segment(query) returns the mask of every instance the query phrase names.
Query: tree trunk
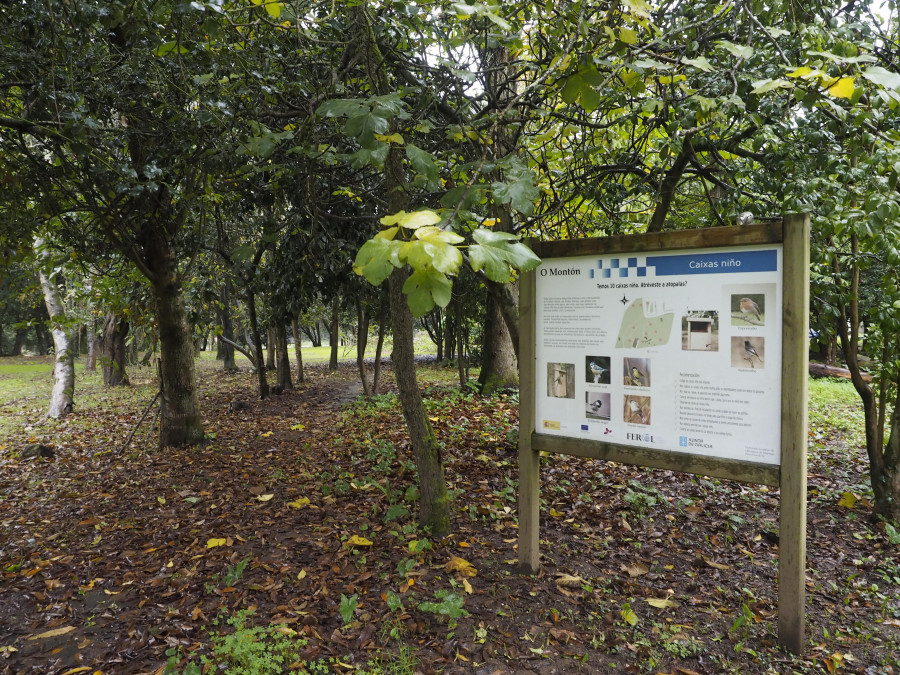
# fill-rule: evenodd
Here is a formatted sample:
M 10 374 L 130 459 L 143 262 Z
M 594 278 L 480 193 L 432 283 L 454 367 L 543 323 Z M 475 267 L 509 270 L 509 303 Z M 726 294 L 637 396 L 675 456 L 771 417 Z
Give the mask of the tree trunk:
M 402 409 L 409 432 L 419 477 L 420 504 L 419 521 L 422 526 L 430 528 L 432 535 L 441 537 L 450 531 L 449 499 L 442 467 L 440 448 L 424 409 L 416 377 L 413 334 L 413 318 L 402 288 L 409 274 L 405 268 L 394 270 L 390 277 L 390 301 L 393 329 L 393 351 L 392 360 Z
M 330 353 L 329 370 L 334 370 L 338 368 L 338 360 L 339 338 L 340 328 L 339 324 L 340 320 L 340 297 L 336 294 L 333 300 L 331 324 L 330 327 L 330 345 L 331 349 Z
M 380 383 L 382 354 L 385 334 L 387 309 L 389 300 L 388 294 L 382 293 L 382 299 L 379 317 L 379 329 L 375 355 L 375 361 L 373 371 L 372 393 L 376 395 L 378 394 Z
M 277 347 L 274 328 L 271 325 L 267 327 L 267 339 L 266 362 L 265 369 L 269 371 L 275 370 L 276 356 Z
M 287 347 L 287 336 L 286 325 L 281 320 L 275 324 L 273 330 L 277 351 L 276 365 L 277 367 L 277 382 L 282 391 L 289 391 L 294 389 L 291 373 L 289 354 Z
M 96 364 L 98 348 L 97 329 L 97 319 L 92 318 L 87 328 L 87 353 L 85 367 L 86 372 L 94 372 L 96 369 Z
M 27 328 L 17 328 L 16 330 L 13 347 L 10 353 L 11 356 L 20 356 L 22 355 L 27 335 Z
M 232 316 L 231 293 L 231 283 L 230 279 L 226 278 L 222 291 L 222 306 L 221 313 L 222 335 L 233 343 L 235 336 Z M 223 341 L 219 341 L 223 363 L 223 370 L 227 372 L 234 372 L 238 371 L 235 359 L 235 351 L 233 346 Z
M 482 394 L 489 395 L 499 388 L 518 386 L 518 373 L 516 356 L 507 326 L 498 306 L 492 295 L 488 294 L 487 300 L 481 373 L 478 379 Z
M 250 283 L 246 288 L 246 293 L 247 309 L 249 317 L 252 347 L 255 358 L 255 362 L 258 381 L 258 392 L 261 400 L 269 398 L 270 393 L 264 365 L 264 357 L 256 308 L 255 294 Z
M 34 325 L 36 340 L 36 348 L 39 355 L 44 356 L 49 355 L 50 347 L 54 345 L 52 333 L 49 337 L 46 329 L 42 322 Z
M 302 384 L 304 381 L 304 372 L 302 354 L 301 333 L 296 317 L 292 321 L 292 330 L 295 346 L 295 352 L 297 364 L 297 380 L 298 384 Z
M 199 399 L 196 387 L 194 352 L 191 327 L 188 321 L 184 298 L 177 278 L 174 252 L 169 246 L 167 251 L 162 251 L 155 269 L 160 270 L 150 285 L 156 304 L 156 316 L 159 329 L 160 353 L 159 370 L 161 382 L 161 409 L 159 433 L 159 447 L 201 444 L 205 438 L 202 423 Z
M 367 399 L 371 394 L 369 386 L 366 366 L 365 361 L 365 353 L 368 337 L 368 318 L 361 300 L 357 296 L 356 300 L 357 318 L 357 363 L 362 385 L 363 393 Z
M 43 244 L 42 239 L 36 239 L 35 246 L 41 266 L 38 272 L 39 279 L 44 299 L 51 324 L 51 329 L 55 352 L 55 356 L 53 376 L 54 384 L 51 394 L 48 417 L 59 418 L 71 412 L 73 408 L 73 398 L 75 382 L 74 359 L 70 348 L 69 339 L 63 328 L 65 320 L 65 312 L 61 294 L 56 284 L 43 270 L 43 266 L 49 256 L 40 250 Z
M 105 319 L 103 331 L 100 342 L 102 355 L 101 360 L 104 386 L 127 386 L 129 382 L 126 370 L 126 340 L 129 330 L 129 323 L 125 318 L 114 313 L 108 313 Z
M 458 334 L 456 341 L 457 353 L 457 363 L 459 380 L 461 389 L 467 385 L 468 381 L 468 368 L 464 337 L 463 331 L 464 327 L 463 314 L 463 301 L 462 296 L 456 296 L 454 303 L 454 308 L 456 319 L 455 323 Z

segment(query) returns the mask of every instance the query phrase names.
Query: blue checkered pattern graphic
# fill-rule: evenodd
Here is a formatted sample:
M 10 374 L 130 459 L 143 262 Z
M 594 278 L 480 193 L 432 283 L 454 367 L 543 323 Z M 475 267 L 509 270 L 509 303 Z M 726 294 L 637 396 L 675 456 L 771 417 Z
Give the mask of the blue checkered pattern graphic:
M 614 258 L 606 260 L 598 260 L 596 269 L 590 269 L 590 278 L 610 279 L 615 278 L 634 278 L 647 276 L 647 267 L 645 258 L 630 257 L 628 258 Z

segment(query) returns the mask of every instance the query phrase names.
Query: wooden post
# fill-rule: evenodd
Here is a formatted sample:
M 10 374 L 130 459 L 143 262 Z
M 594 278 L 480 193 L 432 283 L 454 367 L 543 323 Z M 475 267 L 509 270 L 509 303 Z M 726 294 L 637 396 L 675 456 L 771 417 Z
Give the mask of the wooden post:
M 779 644 L 797 655 L 802 654 L 805 638 L 806 504 L 807 496 L 807 442 L 809 287 L 809 247 L 810 223 L 808 214 L 789 214 L 784 219 L 782 403 L 781 423 L 782 434 L 778 597 L 779 609 Z
M 520 571 L 529 574 L 537 573 L 540 566 L 539 533 L 539 454 L 532 446 L 532 437 L 534 430 L 536 354 L 535 337 L 535 272 L 522 274 L 520 290 L 520 405 L 519 438 L 518 558 Z

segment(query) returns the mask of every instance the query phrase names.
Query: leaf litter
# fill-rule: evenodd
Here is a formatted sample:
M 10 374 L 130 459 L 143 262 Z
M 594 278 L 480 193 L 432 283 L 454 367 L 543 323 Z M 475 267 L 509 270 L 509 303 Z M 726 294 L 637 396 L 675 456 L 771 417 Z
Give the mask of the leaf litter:
M 353 370 L 344 366 L 336 373 L 307 367 L 308 382 L 294 392 L 254 403 L 240 416 L 228 412 L 228 402 L 253 390 L 252 376 L 202 371 L 205 428 L 216 436 L 206 447 L 154 450 L 151 440 L 120 455 L 112 449 L 138 417 L 101 406 L 48 430 L 35 426 L 5 442 L 7 454 L 0 454 L 0 673 L 161 673 L 169 652 L 186 657 L 210 653 L 209 622 L 249 608 L 260 625 L 275 624 L 304 640 L 303 658 L 345 672 L 411 649 L 421 673 L 574 673 L 609 670 L 669 673 L 833 672 L 900 673 L 900 556 L 888 533 L 859 512 L 866 481 L 863 453 L 830 433 L 823 452 L 810 455 L 807 651 L 802 658 L 777 650 L 777 490 L 563 456 L 542 459 L 542 570 L 531 576 L 516 573 L 516 394 L 510 391 L 490 398 L 459 392 L 441 369 L 423 369 L 428 413 L 443 447 L 448 485 L 455 495 L 453 534 L 440 542 L 415 527 L 414 467 L 396 399 L 386 395 L 346 406 Z M 53 461 L 22 461 L 10 451 L 24 441 L 52 443 L 59 449 Z

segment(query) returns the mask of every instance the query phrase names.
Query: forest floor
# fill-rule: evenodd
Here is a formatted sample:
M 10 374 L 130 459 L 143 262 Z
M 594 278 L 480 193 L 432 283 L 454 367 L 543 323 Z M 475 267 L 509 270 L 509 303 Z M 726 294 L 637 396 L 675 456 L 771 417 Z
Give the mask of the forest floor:
M 128 448 L 121 447 L 155 393 L 149 371 L 132 371 L 133 387 L 112 391 L 81 375 L 75 413 L 63 421 L 39 422 L 50 385 L 46 361 L 1 359 L 0 364 L 0 673 L 248 673 L 476 673 L 480 675 L 622 672 L 682 675 L 726 673 L 852 673 L 900 675 L 900 535 L 888 525 L 870 522 L 865 454 L 859 445 L 859 410 L 843 382 L 813 393 L 810 430 L 806 647 L 801 657 L 777 648 L 778 490 L 558 455 L 542 459 L 542 569 L 534 576 L 517 574 L 517 393 L 508 391 L 486 399 L 453 383 L 454 369 L 420 368 L 428 413 L 444 449 L 445 474 L 453 496 L 453 535 L 433 539 L 415 525 L 415 471 L 396 397 L 389 393 L 361 401 L 354 369 L 307 368 L 307 382 L 281 396 L 256 401 L 251 373 L 223 374 L 208 362 L 200 370 L 201 397 L 209 443 L 204 448 L 155 449 L 149 414 Z M 53 458 L 24 459 L 20 454 L 28 442 L 53 447 Z M 244 401 L 247 409 L 230 410 L 231 400 Z

